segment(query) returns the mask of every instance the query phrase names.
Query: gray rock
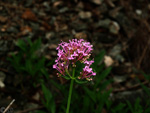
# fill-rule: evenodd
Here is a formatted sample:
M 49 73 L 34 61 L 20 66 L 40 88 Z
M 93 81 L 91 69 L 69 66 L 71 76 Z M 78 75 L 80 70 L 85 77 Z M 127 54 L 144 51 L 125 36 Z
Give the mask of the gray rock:
M 6 53 L 9 49 L 8 45 L 8 41 L 2 40 L 0 40 L 0 55 L 2 55 Z
M 14 33 L 18 33 L 19 32 L 17 28 L 13 26 L 9 27 L 7 30 L 7 32 Z
M 6 76 L 6 74 L 1 71 L 0 72 L 0 87 L 3 88 L 5 87 L 4 81 Z
M 79 17 L 82 19 L 87 19 L 91 18 L 92 14 L 92 13 L 88 11 L 84 12 L 86 11 L 82 11 L 80 12 L 79 13 Z
M 109 26 L 111 22 L 111 20 L 109 19 L 105 19 L 103 20 L 99 20 L 99 21 L 96 26 L 96 27 L 100 27 L 109 28 Z
M 117 55 L 121 53 L 122 47 L 120 44 L 118 44 L 114 46 L 109 53 L 110 56 L 116 57 Z
M 139 90 L 134 91 L 134 90 L 132 91 L 128 91 L 120 92 L 116 94 L 111 96 L 110 99 L 114 101 L 115 104 L 117 104 L 121 102 L 123 102 L 123 103 L 127 101 L 128 100 L 131 104 L 135 105 L 134 104 L 137 98 L 141 98 L 139 99 L 143 102 L 141 103 L 145 103 L 146 101 L 149 97 L 146 93 L 147 92 L 145 92 L 141 89 Z
M 115 75 L 113 78 L 115 82 L 116 83 L 120 83 L 126 81 L 127 77 L 128 76 L 119 76 Z
M 109 27 L 109 29 L 110 33 L 114 34 L 118 34 L 120 29 L 120 27 L 118 23 L 114 21 L 112 21 Z
M 101 5 L 103 1 L 104 0 L 91 0 L 91 2 L 97 5 Z

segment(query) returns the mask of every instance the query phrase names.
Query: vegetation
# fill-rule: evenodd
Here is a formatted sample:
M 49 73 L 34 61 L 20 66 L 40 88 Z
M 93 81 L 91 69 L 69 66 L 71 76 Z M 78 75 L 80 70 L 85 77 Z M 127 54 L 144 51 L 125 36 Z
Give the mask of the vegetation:
M 48 69 L 52 67 L 53 61 L 48 61 L 51 62 L 46 65 L 46 58 L 38 56 L 37 52 L 40 47 L 41 43 L 40 39 L 36 40 L 33 42 L 29 39 L 25 40 L 27 41 L 19 40 L 17 41 L 16 45 L 19 49 L 17 53 L 8 58 L 8 59 L 15 71 L 17 75 L 21 78 L 19 83 L 18 81 L 17 85 L 18 85 L 22 84 L 24 88 L 32 86 L 34 87 L 28 89 L 31 90 L 38 87 L 40 89 L 36 91 L 42 91 L 42 94 L 40 96 L 40 105 L 45 106 L 41 109 L 32 111 L 29 112 L 38 113 L 64 113 L 66 109 L 66 105 L 68 96 L 69 83 L 63 79 L 61 80 L 64 81 L 63 85 L 57 80 L 57 76 L 54 76 L 53 79 L 49 78 Z M 150 111 L 150 101 L 148 100 L 147 99 L 146 103 L 141 103 L 141 102 L 140 98 L 137 98 L 134 103 L 135 104 L 131 104 L 130 101 L 120 102 L 116 105 L 110 98 L 113 88 L 108 88 L 108 87 L 112 82 L 113 84 L 113 80 L 108 76 L 111 72 L 112 67 L 105 68 L 105 66 L 103 62 L 102 63 L 105 52 L 103 49 L 94 59 L 95 62 L 92 66 L 97 74 L 94 79 L 94 80 L 87 83 L 74 84 L 72 99 L 71 104 L 70 113 L 121 113 L 119 112 L 126 113 L 149 113 Z M 150 96 L 149 90 L 139 79 L 139 84 L 140 82 L 141 86 L 146 93 Z M 145 78 L 147 78 L 147 80 L 150 80 L 149 76 L 145 75 Z M 82 65 L 77 65 L 78 69 Z M 56 75 L 56 73 L 54 70 L 53 74 Z M 50 87 L 47 85 L 51 84 L 51 86 Z M 28 81 L 28 84 L 26 84 L 26 81 Z M 61 98 L 57 98 L 61 96 Z M 24 89 L 20 90 L 23 91 Z

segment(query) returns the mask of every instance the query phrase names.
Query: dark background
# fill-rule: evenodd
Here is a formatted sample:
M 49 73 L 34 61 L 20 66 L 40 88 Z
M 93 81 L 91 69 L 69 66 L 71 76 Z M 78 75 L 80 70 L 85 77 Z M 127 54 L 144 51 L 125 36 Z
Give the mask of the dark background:
M 127 98 L 131 101 L 137 93 L 132 93 L 133 90 L 136 91 L 140 89 L 139 84 L 134 79 L 137 78 L 146 84 L 148 84 L 141 71 L 149 75 L 150 71 L 149 69 L 150 65 L 150 1 L 146 0 L 1 0 L 0 3 L 0 76 L 5 76 L 5 80 L 0 79 L 6 86 L 0 89 L 0 106 L 8 105 L 15 95 L 18 95 L 18 93 L 22 92 L 22 96 L 18 96 L 18 101 L 14 104 L 15 108 L 20 109 L 26 109 L 23 107 L 27 105 L 29 101 L 34 102 L 34 100 L 29 97 L 35 94 L 31 91 L 26 90 L 24 94 L 20 89 L 16 88 L 14 81 L 18 81 L 19 78 L 14 77 L 17 73 L 10 64 L 7 59 L 7 57 L 11 57 L 11 53 L 17 53 L 19 50 L 16 44 L 17 40 L 20 39 L 26 41 L 28 37 L 32 42 L 40 38 L 42 43 L 37 55 L 46 57 L 46 62 L 52 61 L 57 55 L 56 47 L 62 40 L 68 42 L 69 39 L 75 38 L 79 39 L 82 38 L 92 43 L 94 48 L 92 55 L 94 58 L 102 49 L 106 49 L 106 55 L 110 57 L 113 62 L 112 66 L 112 70 L 109 76 L 109 78 L 115 79 L 113 83 L 109 85 L 109 88 L 113 88 L 114 97 L 117 101 L 118 96 L 114 96 L 118 94 L 118 93 L 127 91 L 127 90 L 131 91 L 132 99 Z M 56 72 L 55 70 L 52 70 L 52 66 L 46 68 L 50 70 L 49 73 L 50 78 L 55 79 L 61 83 L 59 84 L 67 84 L 66 80 L 57 79 Z M 35 88 L 35 92 L 40 90 Z M 22 97 L 23 94 L 26 97 Z M 27 97 L 29 99 L 23 99 Z

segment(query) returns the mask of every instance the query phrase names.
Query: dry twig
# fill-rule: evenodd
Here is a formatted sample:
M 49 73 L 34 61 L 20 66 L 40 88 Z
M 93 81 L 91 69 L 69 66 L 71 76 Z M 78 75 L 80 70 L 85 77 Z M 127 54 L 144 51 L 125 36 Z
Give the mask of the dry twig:
M 14 98 L 11 102 L 6 108 L 3 113 L 6 113 L 13 103 L 14 103 L 15 99 Z

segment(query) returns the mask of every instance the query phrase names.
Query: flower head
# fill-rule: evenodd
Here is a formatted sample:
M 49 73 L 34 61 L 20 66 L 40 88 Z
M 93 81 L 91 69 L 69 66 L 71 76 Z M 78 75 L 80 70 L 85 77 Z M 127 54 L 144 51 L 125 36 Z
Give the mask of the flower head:
M 58 55 L 57 53 L 58 58 L 54 61 L 57 63 L 53 65 L 53 69 L 54 68 L 58 70 L 60 74 L 65 76 L 69 69 L 69 67 L 76 67 L 76 62 L 79 61 L 84 64 L 85 64 L 85 68 L 84 66 L 82 73 L 81 71 L 79 76 L 78 74 L 78 78 L 80 79 L 84 79 L 84 78 L 88 80 L 92 80 L 91 77 L 96 75 L 96 73 L 92 71 L 92 68 L 90 68 L 91 64 L 95 61 L 94 60 L 88 61 L 89 58 L 93 49 L 93 45 L 90 44 L 90 42 L 87 42 L 82 39 L 76 40 L 78 39 L 71 39 L 73 40 L 69 40 L 69 43 L 65 42 L 61 42 L 57 48 L 56 50 L 58 50 Z

